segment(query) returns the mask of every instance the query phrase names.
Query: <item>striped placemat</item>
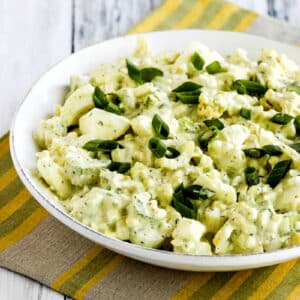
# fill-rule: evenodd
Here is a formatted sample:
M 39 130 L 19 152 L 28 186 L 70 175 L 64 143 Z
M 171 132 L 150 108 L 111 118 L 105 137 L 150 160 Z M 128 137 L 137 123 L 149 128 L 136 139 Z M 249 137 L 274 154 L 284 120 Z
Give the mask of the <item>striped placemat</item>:
M 9 151 L 8 133 L 0 141 L 0 266 L 23 274 L 45 284 L 62 293 L 78 299 L 226 299 L 300 299 L 300 261 L 294 260 L 275 266 L 238 272 L 208 273 L 197 273 L 169 270 L 141 263 L 118 255 L 80 236 L 63 225 L 47 213 L 31 196 L 21 183 L 13 167 Z M 132 29 L 129 33 L 155 30 L 189 28 L 202 28 L 244 31 L 298 45 L 300 41 L 300 30 L 266 17 L 262 17 L 253 12 L 241 8 L 234 4 L 217 0 L 167 0 L 146 18 Z

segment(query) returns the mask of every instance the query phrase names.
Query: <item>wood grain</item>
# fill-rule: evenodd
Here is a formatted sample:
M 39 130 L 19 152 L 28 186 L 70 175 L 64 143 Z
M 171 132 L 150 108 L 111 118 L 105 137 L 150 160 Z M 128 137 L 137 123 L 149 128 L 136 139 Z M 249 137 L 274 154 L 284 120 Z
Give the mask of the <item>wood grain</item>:
M 163 1 L 161 0 L 149 0 L 145 1 L 137 0 L 91 0 L 87 1 L 83 0 L 75 0 L 75 12 L 74 49 L 77 50 L 103 40 L 121 35 L 127 32 L 137 21 L 141 19 L 154 9 L 158 5 Z
M 0 47 L 0 71 L 1 109 L 0 136 L 8 130 L 14 113 L 17 107 L 35 80 L 52 65 L 71 52 L 71 0 L 53 0 L 49 1 L 31 0 L 24 1 L 10 0 L 0 0 L 0 36 L 1 40 Z M 63 300 L 63 296 L 43 286 L 38 283 L 3 269 L 0 269 L 0 299 L 7 300 L 14 300 L 18 299 L 31 300 L 39 299 L 46 300 Z
M 1 110 L 0 135 L 7 131 L 16 108 L 34 81 L 50 66 L 71 52 L 94 43 L 126 33 L 130 28 L 160 4 L 162 0 L 55 0 L 48 1 L 34 0 L 21 1 L 15 0 L 0 0 L 0 36 L 1 40 L 0 47 L 0 70 Z M 29 279 L 9 271 L 0 268 L 0 299 L 11 300 L 20 299 L 29 300 L 49 300 L 64 299 L 63 296 Z M 255 10 L 263 15 L 269 15 L 286 21 L 293 25 L 300 26 L 300 0 L 230 0 L 246 8 Z
M 36 79 L 52 65 L 66 55 L 70 53 L 71 13 L 71 0 L 53 0 L 49 1 L 29 0 L 20 7 L 20 1 L 12 0 L 1 0 L 0 5 L 0 35 L 1 39 L 0 48 L 0 59 L 1 63 L 0 80 L 1 100 L 5 107 L 4 113 L 1 116 L 1 121 L 0 136 L 8 129 L 17 105 L 21 102 L 24 96 Z

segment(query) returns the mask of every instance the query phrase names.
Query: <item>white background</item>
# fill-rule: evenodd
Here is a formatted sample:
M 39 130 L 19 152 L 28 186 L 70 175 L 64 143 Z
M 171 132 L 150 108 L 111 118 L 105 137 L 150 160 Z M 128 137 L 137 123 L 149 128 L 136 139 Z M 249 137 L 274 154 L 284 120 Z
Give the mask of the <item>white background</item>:
M 1 93 L 0 104 L 0 137 L 7 131 L 17 106 L 23 98 L 34 81 L 52 65 L 72 52 L 90 44 L 115 36 L 123 34 L 138 21 L 146 15 L 156 6 L 160 4 L 163 0 L 36 0 L 0 0 L 0 89 Z M 26 299 L 35 300 L 64 300 L 63 296 L 33 281 L 22 276 L 0 268 L 0 300 Z M 245 7 L 256 11 L 263 15 L 269 15 L 286 21 L 293 25 L 300 27 L 300 0 L 230 0 Z

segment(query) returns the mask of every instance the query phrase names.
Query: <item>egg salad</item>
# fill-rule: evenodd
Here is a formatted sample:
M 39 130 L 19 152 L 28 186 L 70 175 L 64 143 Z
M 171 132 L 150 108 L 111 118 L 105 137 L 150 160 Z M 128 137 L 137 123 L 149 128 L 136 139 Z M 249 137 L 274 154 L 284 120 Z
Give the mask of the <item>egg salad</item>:
M 37 155 L 37 175 L 56 196 L 68 214 L 87 226 L 110 237 L 147 247 L 188 254 L 209 255 L 259 253 L 296 245 L 300 245 L 300 70 L 298 65 L 283 54 L 270 49 L 262 49 L 258 60 L 249 59 L 246 51 L 238 48 L 225 58 L 217 52 L 197 42 L 191 44 L 185 50 L 158 54 L 151 52 L 145 40 L 137 40 L 137 48 L 131 57 L 117 59 L 114 63 L 103 64 L 89 74 L 72 76 L 68 93 L 51 118 L 41 121 L 33 136 L 39 148 Z

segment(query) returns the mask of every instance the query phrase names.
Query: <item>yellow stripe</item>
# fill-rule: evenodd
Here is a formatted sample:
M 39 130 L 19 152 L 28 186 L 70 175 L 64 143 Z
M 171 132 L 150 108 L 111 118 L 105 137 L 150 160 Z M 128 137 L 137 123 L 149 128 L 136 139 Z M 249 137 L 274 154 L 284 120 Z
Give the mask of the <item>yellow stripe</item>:
M 176 293 L 171 299 L 174 300 L 182 300 L 187 299 L 202 286 L 208 281 L 215 275 L 215 273 L 207 272 L 205 273 L 200 273 L 193 278 L 190 282 Z
M 78 261 L 70 268 L 56 279 L 51 285 L 53 289 L 59 290 L 59 289 L 63 284 L 80 270 L 86 265 L 101 252 L 103 248 L 98 245 L 95 245 L 95 246 L 91 248 L 91 250 Z
M 219 29 L 229 18 L 233 13 L 237 11 L 240 7 L 236 5 L 231 3 L 227 3 L 216 15 L 214 18 L 207 26 L 208 29 Z
M 1 191 L 14 180 L 17 178 L 17 174 L 14 168 L 12 167 L 5 173 L 0 177 L 0 191 Z
M 220 299 L 225 300 L 229 298 L 241 285 L 253 272 L 253 270 L 249 270 L 245 271 L 242 271 L 238 272 L 213 296 L 210 300 L 218 300 Z
M 22 189 L 13 199 L 9 200 L 9 202 L 1 208 L 0 209 L 0 222 L 2 222 L 9 217 L 17 210 L 27 201 L 31 198 L 31 194 L 25 189 Z
M 210 4 L 212 0 L 203 0 L 201 1 L 199 0 L 185 17 L 184 17 L 173 27 L 176 29 L 181 29 L 189 27 L 190 25 L 202 16 L 205 11 L 206 7 Z
M 288 296 L 286 299 L 287 300 L 295 300 L 300 299 L 300 284 L 296 286 Z
M 248 300 L 265 299 L 283 279 L 288 272 L 293 268 L 297 261 L 298 260 L 293 260 L 279 265 L 278 265 L 270 275 L 248 299 Z
M 249 14 L 243 18 L 243 20 L 235 27 L 234 31 L 242 32 L 247 30 L 256 19 L 259 15 L 257 13 L 253 12 L 249 12 Z
M 180 4 L 181 4 L 182 0 L 167 0 L 167 1 L 163 3 L 160 7 L 147 17 L 140 23 L 127 32 L 129 33 L 127 34 L 144 32 L 153 30 L 161 21 L 165 19 L 175 11 Z
M 85 284 L 75 293 L 74 298 L 77 299 L 83 299 L 86 294 L 94 285 L 100 281 L 121 263 L 124 258 L 123 256 L 117 255 L 114 259 L 109 262 L 104 268 L 97 273 Z
M 25 236 L 31 232 L 40 222 L 48 216 L 48 212 L 43 208 L 38 208 L 21 224 L 11 232 L 7 235 L 0 239 L 0 251 L 2 251 L 11 246 L 20 240 Z
M 7 136 L 0 144 L 0 159 L 6 154 L 9 152 L 9 139 Z

